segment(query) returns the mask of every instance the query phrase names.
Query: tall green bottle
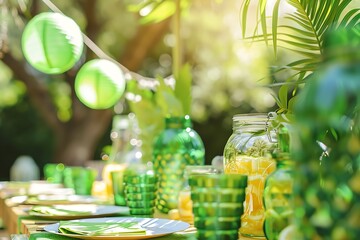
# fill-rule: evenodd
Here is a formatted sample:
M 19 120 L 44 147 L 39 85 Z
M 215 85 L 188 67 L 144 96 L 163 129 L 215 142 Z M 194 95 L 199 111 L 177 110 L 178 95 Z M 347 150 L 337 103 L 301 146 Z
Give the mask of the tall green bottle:
M 205 152 L 203 143 L 200 137 L 192 128 L 192 123 L 190 117 L 187 115 L 183 117 L 167 117 L 165 120 L 165 128 L 154 143 L 153 156 L 154 169 L 158 179 L 158 187 L 155 205 L 160 212 L 167 213 L 169 210 L 178 208 L 178 195 L 184 184 L 184 170 L 187 165 L 203 165 Z

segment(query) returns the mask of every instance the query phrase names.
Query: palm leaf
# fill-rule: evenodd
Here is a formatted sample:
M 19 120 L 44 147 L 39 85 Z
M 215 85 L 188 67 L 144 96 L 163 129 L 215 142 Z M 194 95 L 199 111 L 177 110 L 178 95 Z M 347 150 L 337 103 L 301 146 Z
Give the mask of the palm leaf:
M 266 11 L 267 7 L 268 1 L 264 0 L 244 0 L 241 11 L 242 15 L 242 32 L 245 39 L 249 39 L 256 41 L 272 42 L 275 54 L 278 48 L 283 48 L 299 54 L 300 59 L 289 63 L 282 67 L 279 67 L 277 71 L 281 71 L 287 69 L 295 70 L 297 73 L 292 76 L 298 76 L 297 81 L 301 81 L 310 73 L 315 69 L 322 58 L 324 37 L 326 32 L 331 28 L 342 26 L 352 27 L 360 23 L 360 8 L 348 9 L 351 0 L 288 0 L 285 2 L 295 10 L 284 14 L 283 18 L 279 16 L 279 6 L 283 1 L 276 0 L 273 8 L 272 15 L 267 15 Z M 247 28 L 246 24 L 249 20 L 249 7 L 252 3 L 257 3 L 258 12 L 260 16 L 256 20 L 260 26 L 255 27 L 256 32 L 251 36 L 246 36 Z M 272 23 L 270 32 L 266 19 L 271 18 Z

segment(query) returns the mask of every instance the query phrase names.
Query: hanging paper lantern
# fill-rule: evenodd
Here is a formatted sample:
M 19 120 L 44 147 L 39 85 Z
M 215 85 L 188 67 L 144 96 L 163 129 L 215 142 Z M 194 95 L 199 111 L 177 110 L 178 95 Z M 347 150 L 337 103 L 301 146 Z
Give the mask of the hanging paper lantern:
M 114 63 L 108 60 L 102 59 L 96 59 L 88 62 L 82 66 L 77 75 L 75 81 L 75 91 L 78 97 L 82 103 L 91 108 L 96 109 L 106 109 L 116 104 L 123 94 L 125 90 L 125 80 L 124 75 L 121 69 Z
M 28 22 L 23 32 L 22 39 L 22 51 L 27 61 L 36 69 L 47 74 L 59 74 L 71 69 L 80 58 L 83 50 L 83 42 L 82 33 L 79 27 L 71 18 L 59 13 L 45 12 L 36 16 Z

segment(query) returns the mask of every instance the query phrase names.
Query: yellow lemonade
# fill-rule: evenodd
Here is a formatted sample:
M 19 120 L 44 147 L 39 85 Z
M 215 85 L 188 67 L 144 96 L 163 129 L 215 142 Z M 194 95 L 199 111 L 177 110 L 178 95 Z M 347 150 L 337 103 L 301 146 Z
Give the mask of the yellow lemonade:
M 189 190 L 183 190 L 179 192 L 179 202 L 178 209 L 180 217 L 180 220 L 184 221 L 190 224 L 193 224 L 194 222 L 194 217 L 192 208 L 191 191 Z
M 253 236 L 264 236 L 263 229 L 264 213 L 263 200 L 263 196 L 264 186 L 266 178 L 269 174 L 275 170 L 276 164 L 274 160 L 270 158 L 266 157 L 253 157 L 245 155 L 237 155 L 235 161 L 226 162 L 224 171 L 227 173 L 234 173 L 243 174 L 248 176 L 248 185 L 246 191 L 246 197 L 244 205 L 244 214 L 242 215 L 240 232 L 242 235 Z

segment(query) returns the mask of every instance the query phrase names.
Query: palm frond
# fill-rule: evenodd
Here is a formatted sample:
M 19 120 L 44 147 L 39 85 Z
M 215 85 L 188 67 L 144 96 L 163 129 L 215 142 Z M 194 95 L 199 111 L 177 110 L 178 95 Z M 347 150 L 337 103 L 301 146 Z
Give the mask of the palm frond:
M 343 26 L 352 27 L 360 23 L 360 8 L 349 9 L 350 0 L 286 0 L 286 3 L 294 10 L 286 12 L 284 16 L 279 16 L 279 8 L 285 1 L 275 0 L 273 6 L 272 15 L 266 15 L 271 11 L 267 11 L 270 1 L 264 0 L 244 0 L 242 7 L 242 32 L 245 39 L 250 39 L 254 41 L 260 41 L 271 42 L 273 46 L 275 55 L 279 47 L 299 54 L 300 59 L 289 63 L 284 67 L 279 68 L 280 70 L 291 69 L 298 72 L 293 76 L 298 76 L 300 81 L 310 73 L 315 70 L 322 57 L 323 51 L 323 42 L 325 34 L 330 28 L 335 28 Z M 246 36 L 248 19 L 250 16 L 250 6 L 257 3 L 257 11 L 260 16 L 256 20 L 260 26 L 255 27 L 256 32 L 251 36 Z M 272 23 L 270 29 L 267 19 L 270 18 Z

